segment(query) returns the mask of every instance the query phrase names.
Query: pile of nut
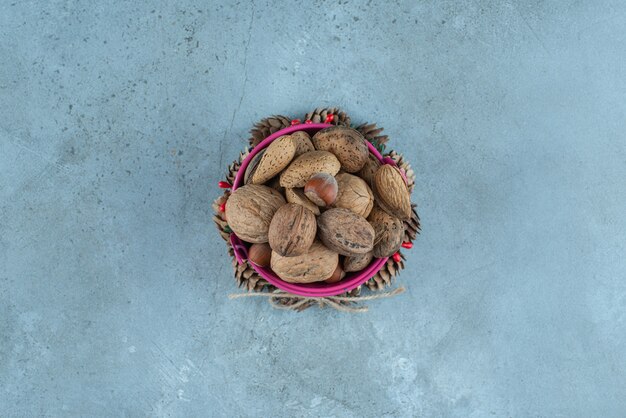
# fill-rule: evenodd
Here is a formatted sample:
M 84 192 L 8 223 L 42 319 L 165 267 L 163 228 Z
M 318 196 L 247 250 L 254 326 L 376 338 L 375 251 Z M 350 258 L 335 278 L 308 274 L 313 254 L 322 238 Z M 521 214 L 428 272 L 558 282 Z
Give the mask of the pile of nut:
M 403 176 L 397 167 L 388 164 L 382 165 L 376 157 L 370 154 L 364 138 L 358 131 L 340 125 L 318 131 L 312 138 L 303 130 L 278 138 L 253 158 L 244 175 L 244 185 L 233 192 L 226 203 L 225 212 L 230 227 L 240 239 L 251 244 L 248 253 L 249 261 L 259 266 L 271 268 L 282 280 L 293 283 L 338 282 L 349 272 L 357 272 L 368 266 L 374 258 L 390 257 L 401 247 L 404 235 L 403 221 L 412 217 L 410 194 Z

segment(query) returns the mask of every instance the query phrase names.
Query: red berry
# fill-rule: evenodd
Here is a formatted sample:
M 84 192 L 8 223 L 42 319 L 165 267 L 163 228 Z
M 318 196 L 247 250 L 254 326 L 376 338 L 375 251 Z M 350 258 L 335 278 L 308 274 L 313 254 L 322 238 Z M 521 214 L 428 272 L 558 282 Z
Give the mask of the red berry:
M 231 184 L 225 181 L 219 181 L 218 186 L 223 189 L 227 189 L 231 188 Z
M 291 122 L 291 124 L 292 126 L 297 125 L 301 123 L 301 120 L 299 119 L 293 119 Z
M 403 248 L 407 249 L 411 249 L 413 246 L 412 242 L 403 242 L 402 245 Z
M 332 122 L 334 119 L 334 114 L 328 114 L 325 120 L 325 123 L 332 123 Z
M 312 124 L 313 123 L 312 120 L 308 119 L 305 121 L 305 124 Z
M 401 256 L 399 252 L 396 252 L 392 257 L 395 262 L 398 263 L 401 261 Z
M 220 203 L 219 210 L 221 212 L 225 212 L 226 203 L 222 203 L 221 205 Z

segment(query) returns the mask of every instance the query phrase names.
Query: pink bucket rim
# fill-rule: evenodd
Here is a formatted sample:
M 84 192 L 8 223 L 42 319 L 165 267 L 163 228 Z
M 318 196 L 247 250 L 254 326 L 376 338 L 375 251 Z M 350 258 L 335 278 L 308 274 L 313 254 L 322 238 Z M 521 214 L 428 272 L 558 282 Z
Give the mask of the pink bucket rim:
M 389 257 L 374 259 L 367 268 L 355 273 L 349 273 L 346 278 L 336 283 L 310 283 L 306 284 L 290 283 L 282 280 L 270 269 L 260 267 L 250 263 L 254 270 L 271 284 L 284 291 L 294 294 L 307 297 L 322 297 L 335 296 L 349 291 L 361 285 L 379 271 L 387 261 Z M 320 123 L 316 124 L 301 124 L 290 126 L 276 132 L 265 139 L 250 151 L 249 155 L 243 160 L 233 183 L 231 191 L 235 191 L 242 183 L 245 172 L 252 159 L 264 148 L 277 138 L 298 131 L 314 131 L 313 133 L 325 128 L 335 126 L 331 124 Z M 247 246 L 232 232 L 230 239 L 237 260 L 240 264 L 247 259 Z M 369 151 L 383 164 L 396 164 L 393 160 L 383 157 L 380 153 L 370 142 L 366 141 Z

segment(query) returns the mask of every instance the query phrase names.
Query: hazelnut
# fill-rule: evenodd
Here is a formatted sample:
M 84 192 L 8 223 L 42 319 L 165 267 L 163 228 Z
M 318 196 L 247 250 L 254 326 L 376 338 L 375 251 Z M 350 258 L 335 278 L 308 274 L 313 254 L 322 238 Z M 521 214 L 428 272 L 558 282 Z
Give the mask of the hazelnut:
M 333 204 L 337 198 L 338 188 L 338 184 L 334 176 L 327 173 L 319 173 L 313 175 L 306 183 L 304 189 L 304 193 L 312 202 L 321 207 L 325 207 Z
M 248 260 L 252 263 L 260 267 L 269 267 L 271 262 L 271 256 L 272 250 L 268 243 L 257 243 L 251 245 L 248 251 Z
M 338 263 L 337 267 L 336 268 L 333 273 L 328 279 L 324 280 L 325 283 L 335 283 L 340 281 L 344 278 L 345 274 L 342 268 L 341 267 L 341 263 Z

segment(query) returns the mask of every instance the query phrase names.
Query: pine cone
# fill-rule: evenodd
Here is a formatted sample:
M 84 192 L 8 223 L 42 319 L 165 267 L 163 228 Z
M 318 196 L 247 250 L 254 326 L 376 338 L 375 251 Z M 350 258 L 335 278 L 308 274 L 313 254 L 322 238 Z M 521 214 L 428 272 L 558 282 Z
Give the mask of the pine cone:
M 407 180 L 407 185 L 411 194 L 415 186 L 415 182 L 416 178 L 415 174 L 409 162 L 405 159 L 403 155 L 395 151 L 391 150 L 385 157 L 388 157 L 394 160 L 400 169 L 404 169 Z
M 419 234 L 421 229 L 420 224 L 420 219 L 415 207 L 418 205 L 412 204 L 412 216 L 408 221 L 404 221 L 405 232 L 405 236 L 404 241 L 407 242 L 413 242 L 416 238 L 417 234 Z
M 359 286 L 344 294 L 343 296 L 353 296 L 355 297 L 360 296 L 361 292 L 362 286 Z
M 378 273 L 366 282 L 365 284 L 370 290 L 377 291 L 383 290 L 387 286 L 391 285 L 392 281 L 395 277 L 404 267 L 404 261 L 405 257 L 400 252 L 401 258 L 400 263 L 396 263 L 393 258 L 389 258 L 387 262 Z
M 355 129 L 362 133 L 364 137 L 382 153 L 386 146 L 388 140 L 388 136 L 384 135 L 380 135 L 383 130 L 381 127 L 377 127 L 375 123 L 371 124 L 365 123 L 355 128 Z
M 291 125 L 291 120 L 285 116 L 279 115 L 274 115 L 263 119 L 255 124 L 251 131 L 251 137 L 248 141 L 253 148 L 270 135 L 282 129 Z
M 311 112 L 307 113 L 304 118 L 304 121 L 310 120 L 314 123 L 325 123 L 326 118 L 329 114 L 333 114 L 334 116 L 333 120 L 330 123 L 334 125 L 346 126 L 350 127 L 350 117 L 344 111 L 339 108 L 332 107 L 330 108 L 317 108 Z
M 234 257 L 233 249 L 229 246 L 229 253 L 233 258 L 232 263 L 235 277 L 238 287 L 242 287 L 249 291 L 262 291 L 265 286 L 269 286 L 268 282 L 263 278 L 246 262 L 240 265 Z
M 222 239 L 228 243 L 229 239 L 230 233 L 227 228 L 227 222 L 220 217 L 220 216 L 216 214 L 213 218 L 215 224 Z
M 230 233 L 224 212 L 219 209 L 222 204 L 225 204 L 230 194 L 230 191 L 226 191 L 223 195 L 218 197 L 213 203 L 212 206 L 214 213 L 213 220 L 218 230 L 218 232 L 223 239 L 228 242 Z
M 247 148 L 241 152 L 238 160 L 233 161 L 229 167 L 228 166 L 228 171 L 226 175 L 226 180 L 232 185 L 238 172 L 242 162 L 248 155 L 250 152 L 251 148 Z

